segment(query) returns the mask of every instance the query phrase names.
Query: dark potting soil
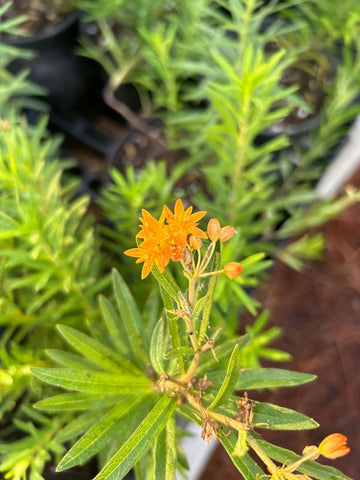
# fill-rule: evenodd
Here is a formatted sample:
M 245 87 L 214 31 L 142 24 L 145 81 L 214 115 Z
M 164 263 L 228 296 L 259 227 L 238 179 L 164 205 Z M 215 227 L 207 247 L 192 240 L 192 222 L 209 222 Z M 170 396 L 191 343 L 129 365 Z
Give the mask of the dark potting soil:
M 54 0 L 50 1 L 42 0 L 13 0 L 12 4 L 5 14 L 3 20 L 14 18 L 21 15 L 26 15 L 27 19 L 22 25 L 22 28 L 29 34 L 43 32 L 49 29 L 61 19 L 66 12 L 63 7 L 64 3 L 62 0 Z
M 316 444 L 329 433 L 340 432 L 347 436 L 352 451 L 347 456 L 334 460 L 319 460 L 325 464 L 334 466 L 353 479 L 358 479 L 359 468 L 360 434 L 359 428 L 360 420 L 360 376 L 358 372 L 360 360 L 360 205 L 356 204 L 343 212 L 338 219 L 331 221 L 322 230 L 326 233 L 327 243 L 325 257 L 300 274 L 278 262 L 275 267 L 265 287 L 256 295 L 271 312 L 271 324 L 282 327 L 283 335 L 273 346 L 289 352 L 294 359 L 286 364 L 269 364 L 265 366 L 279 367 L 316 374 L 319 378 L 314 382 L 300 387 L 269 392 L 253 393 L 252 398 L 295 409 L 313 418 L 321 424 L 318 429 L 300 432 L 275 432 L 258 430 L 265 439 L 301 454 L 305 445 Z M 230 480 L 242 478 L 223 449 L 218 447 L 200 480 L 217 480 L 222 477 Z M 360 188 L 360 169 L 350 182 Z M 244 323 L 252 320 L 248 317 Z

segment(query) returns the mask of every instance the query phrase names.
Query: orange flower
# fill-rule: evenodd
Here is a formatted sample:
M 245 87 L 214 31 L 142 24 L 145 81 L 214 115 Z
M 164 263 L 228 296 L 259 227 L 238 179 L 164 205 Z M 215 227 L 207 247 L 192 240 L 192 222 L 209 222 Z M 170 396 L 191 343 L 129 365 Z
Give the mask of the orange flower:
M 228 262 L 224 267 L 224 273 L 231 279 L 235 278 L 236 277 L 242 273 L 243 269 L 243 268 L 240 263 L 234 262 Z
M 350 448 L 347 445 L 347 437 L 339 433 L 333 433 L 325 438 L 319 445 L 318 452 L 323 456 L 330 459 L 333 459 L 344 456 L 350 452 Z
M 146 210 L 142 208 L 142 217 L 140 217 L 140 231 L 136 237 L 143 240 L 137 248 L 130 249 L 124 252 L 126 255 L 137 258 L 136 263 L 144 263 L 142 269 L 141 278 L 144 279 L 148 276 L 154 264 L 158 267 L 160 272 L 162 273 L 170 260 L 177 261 L 182 260 L 185 254 L 183 247 L 188 247 L 188 235 L 195 235 L 202 238 L 207 238 L 206 234 L 197 227 L 199 220 L 207 213 L 204 211 L 192 214 L 192 207 L 189 207 L 185 210 L 180 199 L 175 202 L 174 213 L 166 206 L 163 207 L 163 211 L 158 221 Z
M 199 220 L 206 215 L 206 211 L 201 211 L 196 213 L 192 213 L 193 207 L 191 206 L 185 210 L 180 198 L 175 202 L 174 213 L 165 205 L 163 208 L 163 213 L 168 223 L 169 231 L 175 243 L 180 246 L 185 246 L 188 234 L 193 234 L 201 238 L 207 238 L 206 233 L 197 227 Z
M 136 263 L 140 263 L 145 262 L 142 268 L 141 279 L 146 278 L 149 274 L 151 270 L 154 263 L 158 267 L 160 272 L 163 272 L 165 267 L 169 261 L 169 257 L 163 254 L 159 246 L 154 245 L 146 246 L 146 242 L 143 242 L 139 248 L 135 248 L 127 250 L 124 253 L 129 256 L 137 258 Z
M 165 229 L 164 222 L 165 218 L 164 218 L 163 214 L 158 221 L 146 210 L 142 208 L 142 215 L 139 219 L 141 223 L 139 226 L 141 230 L 137 235 L 138 238 L 147 239 L 152 239 L 154 242 L 159 241 L 163 238 Z

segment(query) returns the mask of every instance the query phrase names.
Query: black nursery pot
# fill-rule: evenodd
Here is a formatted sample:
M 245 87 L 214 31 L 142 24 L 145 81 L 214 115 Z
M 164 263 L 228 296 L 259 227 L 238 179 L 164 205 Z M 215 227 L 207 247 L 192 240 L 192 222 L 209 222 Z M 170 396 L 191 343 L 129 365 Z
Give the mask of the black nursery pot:
M 24 69 L 30 69 L 29 80 L 45 88 L 47 92 L 46 100 L 52 108 L 63 110 L 72 108 L 81 102 L 94 91 L 96 87 L 100 87 L 101 81 L 97 64 L 91 60 L 77 55 L 77 49 L 79 45 L 77 41 L 81 31 L 81 13 L 77 11 L 70 13 L 50 29 L 29 37 L 9 37 L 5 38 L 6 43 L 22 48 L 31 49 L 35 55 L 31 60 L 16 59 L 8 67 L 11 72 L 15 74 Z

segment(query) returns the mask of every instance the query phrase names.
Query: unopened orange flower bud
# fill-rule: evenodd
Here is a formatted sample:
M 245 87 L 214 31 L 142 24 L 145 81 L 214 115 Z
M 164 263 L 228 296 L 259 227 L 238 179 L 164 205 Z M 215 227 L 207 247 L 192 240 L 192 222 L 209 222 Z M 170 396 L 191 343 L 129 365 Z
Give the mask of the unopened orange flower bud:
M 220 237 L 221 228 L 218 220 L 219 219 L 213 218 L 208 222 L 207 229 L 207 233 L 208 237 L 212 242 L 216 242 Z
M 198 236 L 194 235 L 190 235 L 188 240 L 190 247 L 194 250 L 200 250 L 200 249 L 202 245 L 202 241 Z
M 183 259 L 184 255 L 184 253 L 183 248 L 176 246 L 171 249 L 170 256 L 171 260 L 175 262 L 175 261 L 179 261 Z
M 220 240 L 221 242 L 225 242 L 232 238 L 236 233 L 236 231 L 234 227 L 230 226 L 226 226 L 222 228 L 221 229 L 220 236 Z
M 228 277 L 232 279 L 236 277 L 242 273 L 243 269 L 243 268 L 240 263 L 234 262 L 228 262 L 224 267 L 224 272 Z
M 329 459 L 333 459 L 344 456 L 350 452 L 350 448 L 347 445 L 347 437 L 339 433 L 333 433 L 325 438 L 319 445 L 318 450 L 321 455 Z

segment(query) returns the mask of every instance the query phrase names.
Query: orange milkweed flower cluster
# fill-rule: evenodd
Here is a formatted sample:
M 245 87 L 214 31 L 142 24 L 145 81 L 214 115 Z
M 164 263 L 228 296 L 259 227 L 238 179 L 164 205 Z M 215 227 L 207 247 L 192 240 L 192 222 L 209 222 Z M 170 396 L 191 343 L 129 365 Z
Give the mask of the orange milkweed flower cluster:
M 206 215 L 207 211 L 200 211 L 193 214 L 193 207 L 184 208 L 182 201 L 178 199 L 175 204 L 173 213 L 165 204 L 158 220 L 151 215 L 147 210 L 142 209 L 142 217 L 140 217 L 140 232 L 136 235 L 140 242 L 138 247 L 127 250 L 123 253 L 131 257 L 137 258 L 136 263 L 143 263 L 141 275 L 142 279 L 146 278 L 155 264 L 161 273 L 163 273 L 170 260 L 175 261 L 185 261 L 185 257 L 188 252 L 194 250 L 199 251 L 202 245 L 202 239 L 207 240 L 214 243 L 218 240 L 223 241 L 227 241 L 236 233 L 234 227 L 228 226 L 221 228 L 217 219 L 211 219 L 208 224 L 207 233 L 202 230 L 198 227 L 200 220 Z M 241 273 L 241 267 L 236 270 Z M 204 269 L 200 272 L 196 272 L 200 275 Z

